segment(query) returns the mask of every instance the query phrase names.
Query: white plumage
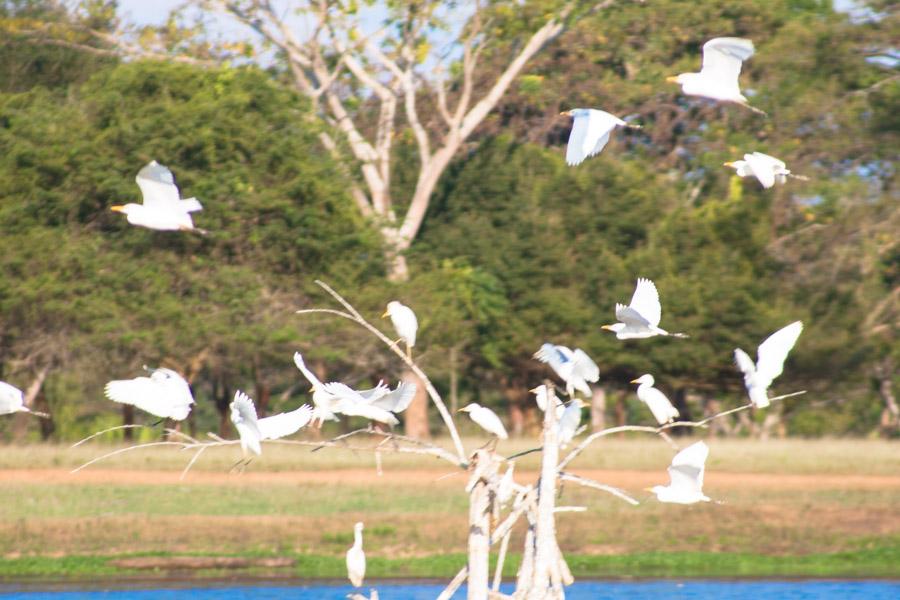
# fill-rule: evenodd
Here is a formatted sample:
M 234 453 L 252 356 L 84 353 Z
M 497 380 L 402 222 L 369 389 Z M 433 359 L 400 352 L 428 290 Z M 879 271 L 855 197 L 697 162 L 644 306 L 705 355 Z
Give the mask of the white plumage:
M 571 166 L 578 165 L 586 159 L 601 152 L 609 140 L 612 132 L 617 126 L 627 126 L 636 127 L 609 113 L 601 110 L 581 108 L 577 108 L 560 114 L 573 117 L 573 123 L 567 146 L 566 157 L 567 164 Z
M 230 405 L 230 418 L 240 437 L 240 442 L 243 453 L 246 457 L 247 452 L 251 451 L 257 455 L 262 455 L 261 444 L 262 435 L 259 429 L 256 410 L 252 400 L 247 395 L 240 391 L 236 391 L 234 398 Z
M 19 389 L 5 382 L 0 381 L 0 415 L 12 414 L 19 412 L 31 413 L 37 416 L 46 417 L 50 417 L 47 414 L 33 411 L 24 404 L 24 393 Z
M 653 386 L 655 382 L 654 377 L 648 373 L 630 382 L 640 384 L 637 390 L 637 397 L 648 406 L 657 422 L 661 425 L 671 422 L 679 416 L 679 411 L 675 408 L 664 394 Z
M 321 425 L 326 420 L 338 421 L 336 414 L 336 410 L 337 398 L 326 390 L 325 386 L 305 364 L 302 355 L 296 351 L 293 357 L 294 363 L 311 385 L 312 399 L 315 407 L 313 411 L 313 419 L 317 421 Z
M 741 38 L 723 37 L 709 40 L 704 45 L 701 71 L 697 73 L 684 73 L 674 77 L 668 77 L 667 81 L 680 84 L 684 94 L 705 97 L 720 101 L 733 102 L 746 106 L 757 112 L 763 112 L 747 105 L 747 100 L 740 91 L 739 78 L 743 62 L 754 54 L 755 48 L 751 40 Z
M 396 425 L 400 422 L 391 412 L 375 404 L 359 392 L 340 382 L 325 383 L 324 389 L 335 398 L 334 411 L 349 416 L 357 416 L 380 422 L 392 426 Z
M 548 391 L 546 385 L 541 385 L 530 390 L 531 393 L 535 394 L 535 400 L 538 406 L 541 411 L 546 411 L 548 402 Z M 557 421 L 559 420 L 566 408 L 563 402 L 554 394 Z
M 805 177 L 794 175 L 786 168 L 786 164 L 779 159 L 760 152 L 754 152 L 749 154 L 745 154 L 742 160 L 724 163 L 724 166 L 734 168 L 739 177 L 755 176 L 760 183 L 766 189 L 773 187 L 776 183 L 784 184 L 788 176 L 805 180 Z
M 418 322 L 415 314 L 411 308 L 397 301 L 392 301 L 387 304 L 387 311 L 381 316 L 385 317 L 389 316 L 398 336 L 406 344 L 407 350 L 407 355 L 411 357 L 411 348 L 415 346 L 418 326 Z
M 705 463 L 710 452 L 705 442 L 699 441 L 678 452 L 673 459 L 668 471 L 670 478 L 669 486 L 655 486 L 650 489 L 661 502 L 685 504 L 691 504 L 701 501 L 711 501 L 702 491 L 705 468 Z
M 366 564 L 365 554 L 363 550 L 363 541 L 362 534 L 364 527 L 363 522 L 357 522 L 354 527 L 354 543 L 346 554 L 346 562 L 348 574 L 348 578 L 354 587 L 361 587 L 365 576 Z
M 758 408 L 764 408 L 770 405 L 767 391 L 773 380 L 783 372 L 783 366 L 788 354 L 793 347 L 802 332 L 803 326 L 801 321 L 796 321 L 773 333 L 758 347 L 757 360 L 755 365 L 750 357 L 741 348 L 735 349 L 735 360 L 738 367 L 744 374 L 745 387 L 754 406 Z
M 534 354 L 534 358 L 549 365 L 566 384 L 567 392 L 571 397 L 576 389 L 586 396 L 591 396 L 591 389 L 587 382 L 596 382 L 599 378 L 599 368 L 589 356 L 581 349 L 572 350 L 564 346 L 544 343 L 538 351 Z
M 661 306 L 657 289 L 655 285 L 651 280 L 639 278 L 629 306 L 617 303 L 615 307 L 615 315 L 620 322 L 610 325 L 605 325 L 601 327 L 616 333 L 617 339 L 627 339 L 646 338 L 660 335 L 678 337 L 689 337 L 684 333 L 671 333 L 658 327 L 661 317 Z
M 575 398 L 566 406 L 559 420 L 557 434 L 559 446 L 564 449 L 572 440 L 580 424 L 582 413 L 582 408 L 588 405 L 579 398 Z
M 190 213 L 202 210 L 201 204 L 194 198 L 181 199 L 179 190 L 175 183 L 171 170 L 153 160 L 142 168 L 135 178 L 143 197 L 143 204 L 130 203 L 123 205 L 112 206 L 111 210 L 125 214 L 129 223 L 155 230 L 165 231 L 184 230 L 195 230 Z
M 119 403 L 132 405 L 144 411 L 161 418 L 168 418 L 178 421 L 184 420 L 188 415 L 194 402 L 189 385 L 179 374 L 172 370 L 164 368 L 159 368 L 152 371 L 150 377 L 139 377 L 129 380 L 112 380 L 105 385 L 105 394 L 109 399 Z
M 257 425 L 262 440 L 272 440 L 282 438 L 291 435 L 307 425 L 312 420 L 313 414 L 313 410 L 307 403 L 294 410 L 262 418 L 257 420 Z
M 471 403 L 466 406 L 459 409 L 459 412 L 467 412 L 472 420 L 486 431 L 500 439 L 504 440 L 508 439 L 508 434 L 501 420 L 491 409 L 482 406 L 477 403 Z

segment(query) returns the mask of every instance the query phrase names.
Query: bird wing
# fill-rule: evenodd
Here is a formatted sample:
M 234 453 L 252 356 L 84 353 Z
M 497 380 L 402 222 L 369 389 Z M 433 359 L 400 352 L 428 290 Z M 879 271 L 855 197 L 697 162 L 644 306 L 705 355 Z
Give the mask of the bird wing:
M 395 413 L 401 412 L 407 409 L 415 396 L 417 389 L 416 383 L 400 382 L 394 390 L 376 400 L 371 402 L 373 406 Z
M 192 197 L 191 198 L 183 199 L 178 204 L 180 210 L 186 213 L 201 211 L 203 208 L 200 202 L 196 198 Z
M 709 452 L 708 446 L 702 440 L 685 448 L 675 455 L 668 470 L 671 480 L 671 486 L 691 490 L 702 493 L 705 465 Z
M 657 327 L 661 319 L 661 306 L 657 289 L 655 285 L 651 280 L 638 278 L 636 288 L 630 303 L 629 308 L 635 311 L 646 320 L 649 325 Z
M 772 166 L 774 170 L 786 170 L 786 164 L 781 160 L 769 155 L 759 152 L 754 152 L 750 155 L 760 159 L 768 161 Z
M 573 374 L 580 377 L 589 382 L 597 382 L 599 378 L 599 367 L 582 349 L 576 349 L 573 354 Z
M 373 402 L 386 395 L 390 392 L 390 387 L 380 380 L 376 387 L 369 389 L 356 392 L 366 401 Z
M 751 40 L 741 38 L 723 37 L 709 40 L 703 45 L 703 55 L 701 72 L 704 76 L 708 75 L 721 81 L 730 83 L 737 86 L 743 60 L 749 59 L 754 53 L 755 49 Z
M 308 424 L 312 418 L 313 410 L 309 405 L 305 404 L 295 410 L 267 417 L 258 420 L 257 425 L 262 439 L 276 439 L 291 435 Z
M 239 390 L 235 392 L 234 398 L 230 405 L 231 412 L 230 418 L 240 436 L 242 445 L 250 449 L 257 455 L 261 455 L 261 449 L 260 442 L 262 435 L 259 429 L 256 410 L 252 399 L 244 393 Z
M 535 358 L 542 362 L 549 364 L 556 373 L 561 375 L 560 370 L 573 360 L 573 352 L 567 347 L 544 342 L 541 347 L 534 355 Z
M 795 344 L 802 331 L 803 326 L 801 321 L 796 321 L 770 335 L 758 348 L 758 358 L 756 367 L 757 381 L 762 385 L 768 387 L 774 379 L 782 373 L 784 363 L 788 354 Z
M 757 178 L 762 186 L 767 189 L 772 187 L 775 183 L 775 165 L 769 156 L 757 153 L 745 154 L 744 158 L 754 176 Z
M 745 374 L 745 382 L 756 373 L 756 367 L 752 359 L 741 349 L 738 348 L 734 352 L 735 362 L 740 371 Z
M 178 206 L 180 197 L 172 172 L 166 167 L 152 160 L 139 171 L 135 179 L 142 193 L 144 206 L 157 208 L 162 207 L 170 208 Z
M 311 370 L 307 368 L 303 360 L 302 356 L 299 352 L 295 352 L 294 357 L 293 355 L 294 362 L 297 367 L 313 387 L 322 387 L 322 383 Z
M 573 401 L 566 407 L 559 419 L 558 429 L 561 440 L 566 443 L 572 439 L 574 433 L 577 429 L 581 419 L 582 413 L 581 405 Z
M 362 397 L 359 392 L 340 382 L 332 382 L 324 384 L 323 389 L 336 398 L 342 403 L 344 401 L 356 403 L 368 404 L 365 398 Z
M 8 383 L 0 381 L 0 414 L 8 414 L 19 411 L 24 405 L 24 395 L 22 391 Z
M 173 418 L 173 407 L 167 396 L 165 387 L 160 382 L 149 377 L 139 377 L 129 380 L 114 380 L 107 383 L 104 389 L 106 397 L 119 403 L 132 405 L 146 412 L 162 418 Z
M 590 120 L 588 115 L 582 115 L 573 117 L 573 123 L 567 146 L 566 155 L 566 165 L 573 166 L 580 164 L 588 155 L 589 148 L 586 148 L 586 143 Z

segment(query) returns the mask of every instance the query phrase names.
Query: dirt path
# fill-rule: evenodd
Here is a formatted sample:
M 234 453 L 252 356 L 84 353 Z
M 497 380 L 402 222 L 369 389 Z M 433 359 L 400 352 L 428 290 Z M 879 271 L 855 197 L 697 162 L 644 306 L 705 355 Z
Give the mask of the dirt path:
M 214 485 L 235 486 L 269 484 L 282 485 L 321 484 L 369 485 L 373 486 L 414 485 L 463 485 L 464 473 L 447 469 L 387 470 L 380 477 L 373 469 L 346 469 L 322 471 L 256 472 L 237 474 L 215 472 L 193 471 L 181 482 L 179 471 L 150 471 L 103 469 L 88 469 L 73 475 L 63 469 L 22 469 L 18 470 L 0 470 L 0 483 L 96 485 L 114 484 L 121 485 Z M 708 489 L 726 488 L 827 489 L 843 490 L 848 489 L 900 489 L 900 476 L 876 475 L 846 475 L 842 474 L 814 475 L 719 472 L 707 472 L 705 485 Z M 610 485 L 631 489 L 667 483 L 666 472 L 629 470 L 574 469 L 573 472 Z M 516 479 L 522 483 L 535 480 L 537 472 L 516 472 Z

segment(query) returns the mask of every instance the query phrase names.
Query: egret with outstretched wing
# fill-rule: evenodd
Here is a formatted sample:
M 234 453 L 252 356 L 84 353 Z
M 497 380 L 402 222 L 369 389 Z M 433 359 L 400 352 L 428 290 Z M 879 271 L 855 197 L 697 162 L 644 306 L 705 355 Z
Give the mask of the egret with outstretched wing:
M 678 452 L 673 459 L 668 470 L 670 481 L 668 486 L 654 486 L 648 490 L 653 492 L 661 502 L 684 504 L 691 504 L 702 501 L 709 502 L 710 498 L 703 494 L 702 490 L 705 470 L 705 465 L 709 452 L 708 446 L 703 441 L 699 441 Z
M 727 162 L 723 165 L 734 169 L 739 177 L 754 176 L 765 189 L 772 188 L 776 183 L 784 184 L 789 177 L 808 181 L 807 177 L 792 174 L 786 167 L 785 163 L 779 159 L 760 152 L 754 152 L 744 155 L 742 160 Z
M 178 421 L 184 420 L 188 415 L 194 402 L 189 385 L 186 380 L 173 370 L 164 368 L 153 369 L 149 377 L 139 377 L 129 380 L 112 380 L 105 385 L 105 394 L 109 399 L 119 403 L 132 405 L 144 411 L 164 419 L 168 418 Z
M 151 229 L 162 231 L 191 230 L 204 231 L 195 228 L 190 213 L 202 210 L 202 206 L 196 198 L 181 199 L 179 190 L 175 183 L 171 170 L 153 160 L 142 168 L 136 177 L 136 181 L 142 193 L 143 204 L 130 203 L 112 206 L 111 210 L 125 214 L 129 223 Z
M 24 393 L 19 389 L 5 382 L 0 381 L 0 415 L 15 414 L 13 413 L 22 412 L 45 418 L 50 418 L 48 414 L 41 412 L 34 411 L 25 405 Z
M 573 117 L 573 123 L 567 146 L 566 157 L 566 163 L 571 166 L 581 164 L 585 159 L 600 153 L 608 142 L 612 132 L 616 126 L 640 128 L 636 125 L 632 125 L 621 119 L 605 111 L 595 109 L 577 108 L 559 114 Z
M 752 41 L 748 39 L 728 37 L 710 39 L 703 46 L 703 58 L 700 73 L 685 73 L 666 78 L 668 82 L 680 84 L 684 94 L 704 97 L 720 101 L 737 103 L 761 114 L 765 113 L 749 105 L 747 99 L 740 91 L 739 78 L 743 62 L 753 56 L 755 49 Z
M 603 325 L 601 328 L 615 332 L 617 339 L 633 339 L 653 337 L 658 335 L 687 338 L 687 334 L 679 333 L 671 333 L 658 327 L 661 317 L 661 305 L 658 292 L 654 283 L 650 279 L 639 278 L 629 306 L 617 303 L 615 307 L 615 314 L 619 322 L 611 325 Z
M 745 385 L 752 403 L 756 408 L 764 408 L 770 405 L 767 391 L 773 380 L 783 373 L 783 366 L 788 354 L 793 347 L 802 332 L 803 326 L 802 321 L 796 321 L 770 335 L 758 348 L 756 365 L 744 351 L 739 348 L 735 349 L 734 353 L 737 366 L 744 374 Z
M 566 389 L 569 396 L 573 395 L 576 389 L 586 396 L 590 396 L 592 392 L 587 382 L 596 382 L 599 378 L 599 368 L 589 356 L 581 349 L 572 350 L 564 346 L 548 343 L 544 343 L 533 357 L 542 362 L 547 363 L 566 384 Z

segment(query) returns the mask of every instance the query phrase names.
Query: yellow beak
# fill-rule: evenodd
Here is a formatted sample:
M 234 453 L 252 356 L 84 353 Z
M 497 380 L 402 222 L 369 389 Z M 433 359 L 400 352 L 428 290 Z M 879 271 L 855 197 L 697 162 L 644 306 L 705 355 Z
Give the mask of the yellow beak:
M 560 116 L 571 116 L 571 111 L 564 111 L 559 113 Z
M 645 491 L 649 492 L 653 492 L 653 489 L 651 488 L 641 488 Z
M 612 330 L 612 326 L 610 325 L 603 325 L 602 324 L 601 329 L 608 330 Z
M 115 205 L 110 207 L 110 210 L 116 212 L 124 212 L 124 206 L 122 205 Z
M 389 312 L 385 312 L 381 317 L 382 318 L 384 318 L 388 317 L 390 313 Z
M 722 166 L 730 167 L 734 167 L 734 163 L 732 162 L 726 162 L 722 164 L 724 165 Z
M 639 382 L 636 378 L 635 380 L 631 380 L 630 383 L 639 383 Z
M 676 76 L 668 76 L 667 78 L 666 76 L 666 81 L 670 83 L 678 83 L 678 77 Z

